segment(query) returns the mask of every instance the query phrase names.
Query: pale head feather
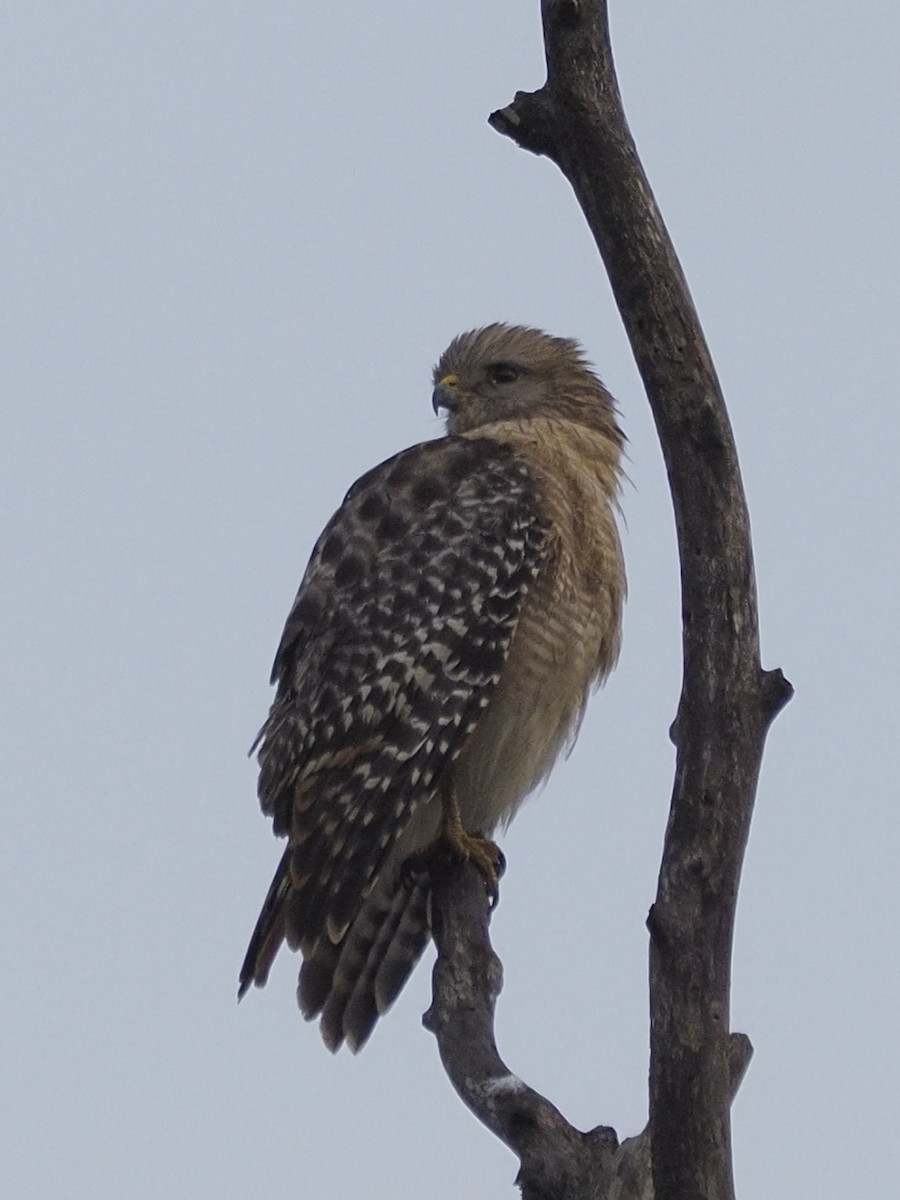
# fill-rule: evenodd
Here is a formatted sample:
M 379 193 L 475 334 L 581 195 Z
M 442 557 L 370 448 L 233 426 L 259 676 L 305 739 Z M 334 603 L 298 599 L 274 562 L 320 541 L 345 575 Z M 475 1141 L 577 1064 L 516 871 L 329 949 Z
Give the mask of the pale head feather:
M 532 328 L 496 323 L 458 335 L 445 350 L 434 370 L 434 404 L 448 411 L 447 428 L 449 433 L 462 433 L 499 421 L 554 417 L 585 425 L 613 439 L 620 447 L 624 440 L 615 418 L 615 406 L 612 397 L 590 367 L 579 344 L 571 339 L 553 336 Z

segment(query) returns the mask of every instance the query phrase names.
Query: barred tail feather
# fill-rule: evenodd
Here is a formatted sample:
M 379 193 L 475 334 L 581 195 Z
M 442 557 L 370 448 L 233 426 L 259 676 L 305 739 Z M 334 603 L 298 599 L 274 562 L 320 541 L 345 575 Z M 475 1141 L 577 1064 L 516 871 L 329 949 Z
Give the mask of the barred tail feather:
M 345 1040 L 355 1054 L 369 1037 L 379 1017 L 390 1007 L 424 950 L 430 936 L 430 882 L 424 874 L 407 881 L 380 882 L 369 895 L 342 942 L 337 945 L 323 937 L 301 967 L 297 1000 L 307 1019 L 321 1014 L 321 1034 L 328 1048 L 335 1052 Z

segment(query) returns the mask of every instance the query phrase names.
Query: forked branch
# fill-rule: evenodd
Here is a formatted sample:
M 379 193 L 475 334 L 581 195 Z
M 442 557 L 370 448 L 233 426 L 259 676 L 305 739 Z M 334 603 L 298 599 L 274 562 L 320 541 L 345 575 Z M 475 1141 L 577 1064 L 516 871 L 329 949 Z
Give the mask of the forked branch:
M 433 1004 L 422 1021 L 437 1037 L 442 1062 L 455 1089 L 471 1111 L 517 1155 L 521 1164 L 518 1180 L 525 1200 L 576 1200 L 595 1195 L 596 1172 L 611 1169 L 619 1145 L 614 1131 L 603 1126 L 585 1135 L 569 1124 L 556 1108 L 512 1073 L 497 1053 L 493 1029 L 495 1002 L 502 986 L 502 966 L 492 948 L 488 933 L 489 907 L 482 878 L 471 864 L 446 863 L 432 872 L 434 933 L 438 954 L 433 977 Z M 622 1193 L 622 1200 L 639 1200 L 640 1193 Z
M 439 921 L 435 1000 L 430 1016 L 446 1068 L 468 1104 L 521 1156 L 523 1193 L 530 1198 L 655 1196 L 657 1200 L 732 1200 L 730 1104 L 750 1043 L 729 1031 L 730 968 L 737 893 L 766 733 L 770 722 L 792 693 L 781 672 L 764 672 L 760 666 L 756 596 L 748 516 L 733 436 L 718 380 L 684 276 L 638 157 L 622 106 L 612 58 L 606 0 L 542 0 L 548 82 L 537 93 L 521 93 L 489 119 L 493 127 L 526 149 L 553 159 L 571 183 L 601 254 L 653 411 L 671 487 L 681 566 L 684 672 L 681 698 L 672 734 L 677 750 L 676 774 L 656 900 L 650 914 L 651 1065 L 649 1131 L 616 1150 L 611 1130 L 597 1137 L 572 1130 L 552 1106 L 525 1087 L 510 1109 L 510 1075 L 498 1057 L 486 1075 L 468 1074 L 465 1056 L 475 1043 L 449 1040 L 453 1006 L 467 1001 L 482 1016 L 481 1049 L 496 1052 L 482 1001 L 496 996 L 500 971 L 487 942 L 487 914 L 466 906 L 462 884 L 438 884 L 434 899 Z M 590 1164 L 560 1171 L 549 1191 L 536 1177 L 530 1193 L 533 1163 L 585 1155 Z M 471 1078 L 494 1086 L 493 1103 L 476 1102 L 459 1082 Z M 628 1189 L 608 1176 L 616 1156 L 627 1161 Z

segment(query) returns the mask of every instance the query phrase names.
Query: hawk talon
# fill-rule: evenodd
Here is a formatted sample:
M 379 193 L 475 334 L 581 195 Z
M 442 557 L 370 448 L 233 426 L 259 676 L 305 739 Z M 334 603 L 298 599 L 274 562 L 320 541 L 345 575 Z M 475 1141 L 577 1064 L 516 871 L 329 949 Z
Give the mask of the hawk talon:
M 497 845 L 491 840 L 467 833 L 461 826 L 452 825 L 442 831 L 439 842 L 456 857 L 471 862 L 482 876 L 489 899 L 491 910 L 495 909 L 499 901 L 499 880 L 504 872 L 506 864 L 505 858 Z
M 452 828 L 443 830 L 429 846 L 408 856 L 404 861 L 400 870 L 401 883 L 411 891 L 424 872 L 430 872 L 434 864 L 450 859 L 471 862 L 482 876 L 492 912 L 499 902 L 499 881 L 506 871 L 506 858 L 494 841 L 466 833 L 463 829 Z

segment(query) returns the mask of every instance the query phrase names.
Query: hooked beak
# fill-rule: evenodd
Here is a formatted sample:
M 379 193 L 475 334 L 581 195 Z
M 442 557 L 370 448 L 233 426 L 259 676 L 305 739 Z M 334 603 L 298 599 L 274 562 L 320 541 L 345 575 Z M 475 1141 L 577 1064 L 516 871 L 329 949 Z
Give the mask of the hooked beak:
M 435 387 L 432 396 L 432 406 L 436 416 L 442 408 L 452 415 L 458 410 L 460 399 L 458 387 L 459 379 L 457 375 L 451 373 L 443 377 Z

